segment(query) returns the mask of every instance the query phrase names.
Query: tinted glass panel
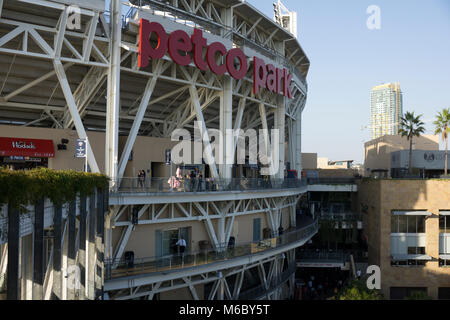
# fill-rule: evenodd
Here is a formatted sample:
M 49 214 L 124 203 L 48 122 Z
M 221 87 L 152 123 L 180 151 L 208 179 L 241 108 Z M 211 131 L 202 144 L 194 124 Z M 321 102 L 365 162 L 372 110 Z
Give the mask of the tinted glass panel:
M 403 215 L 399 215 L 401 216 L 398 216 L 399 222 L 399 227 L 398 232 L 401 233 L 406 233 L 407 231 L 407 216 Z
M 407 216 L 408 231 L 406 232 L 411 233 L 416 233 L 416 216 Z
M 445 227 L 445 221 L 446 216 L 439 216 L 439 231 L 440 233 L 444 233 L 446 232 Z
M 417 233 L 425 233 L 425 216 L 417 216 Z

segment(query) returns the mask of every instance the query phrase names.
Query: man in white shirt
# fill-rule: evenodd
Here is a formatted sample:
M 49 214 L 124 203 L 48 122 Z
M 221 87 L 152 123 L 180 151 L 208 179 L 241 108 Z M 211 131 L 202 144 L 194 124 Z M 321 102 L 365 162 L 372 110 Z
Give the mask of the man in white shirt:
M 181 236 L 179 240 L 178 240 L 176 244 L 179 248 L 179 251 L 182 256 L 184 255 L 184 253 L 186 246 L 186 242 L 182 236 Z

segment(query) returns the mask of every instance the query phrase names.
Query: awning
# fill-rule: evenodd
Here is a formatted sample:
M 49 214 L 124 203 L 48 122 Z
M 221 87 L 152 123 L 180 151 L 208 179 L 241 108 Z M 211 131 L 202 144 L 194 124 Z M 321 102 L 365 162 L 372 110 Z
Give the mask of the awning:
M 400 254 L 396 255 L 392 255 L 392 259 L 395 260 L 432 260 L 432 257 L 427 255 L 421 254 Z
M 0 137 L 0 156 L 17 156 L 40 157 L 42 158 L 47 157 L 54 157 L 55 155 L 53 141 L 51 140 L 38 139 L 20 138 Z
M 432 215 L 432 213 L 427 211 L 393 211 L 392 214 L 395 215 L 415 215 L 415 216 L 419 215 L 423 215 L 428 216 Z
M 439 211 L 439 215 L 450 215 L 450 211 L 444 210 L 446 211 Z
M 439 254 L 439 258 L 445 260 L 450 260 L 450 254 Z

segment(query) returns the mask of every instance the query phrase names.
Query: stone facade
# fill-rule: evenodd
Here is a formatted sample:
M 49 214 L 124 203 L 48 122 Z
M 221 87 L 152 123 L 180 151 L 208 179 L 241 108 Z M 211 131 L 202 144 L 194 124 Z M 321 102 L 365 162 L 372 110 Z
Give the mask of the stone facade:
M 385 298 L 390 299 L 390 287 L 426 287 L 428 295 L 434 299 L 438 299 L 438 287 L 450 287 L 450 267 L 439 267 L 439 212 L 450 208 L 450 180 L 429 179 L 425 180 L 378 180 L 372 179 L 364 180 L 358 183 L 358 199 L 360 210 L 362 211 L 365 229 L 364 231 L 368 241 L 369 259 L 369 265 L 375 264 L 381 267 L 381 290 Z M 391 226 L 391 215 L 393 210 L 425 210 L 433 214 L 425 219 L 426 250 L 425 254 L 431 256 L 432 260 L 427 262 L 425 266 L 391 266 L 390 244 Z

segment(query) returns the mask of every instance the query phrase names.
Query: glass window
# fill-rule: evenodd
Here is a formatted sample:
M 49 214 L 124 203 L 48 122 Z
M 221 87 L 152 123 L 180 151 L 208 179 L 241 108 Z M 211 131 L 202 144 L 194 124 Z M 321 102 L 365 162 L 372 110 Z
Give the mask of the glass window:
M 399 222 L 399 226 L 398 231 L 400 233 L 407 233 L 407 216 L 405 215 L 399 215 L 398 218 Z
M 392 215 L 391 218 L 391 233 L 397 233 L 398 231 L 398 216 L 394 215 Z
M 408 247 L 408 254 L 416 254 L 416 247 Z
M 446 221 L 446 216 L 439 216 L 439 232 L 441 233 L 445 233 L 446 231 L 445 223 Z
M 407 221 L 408 231 L 406 232 L 411 233 L 416 233 L 416 216 L 407 216 Z
M 425 216 L 417 216 L 417 231 L 415 232 L 420 233 L 425 233 Z

